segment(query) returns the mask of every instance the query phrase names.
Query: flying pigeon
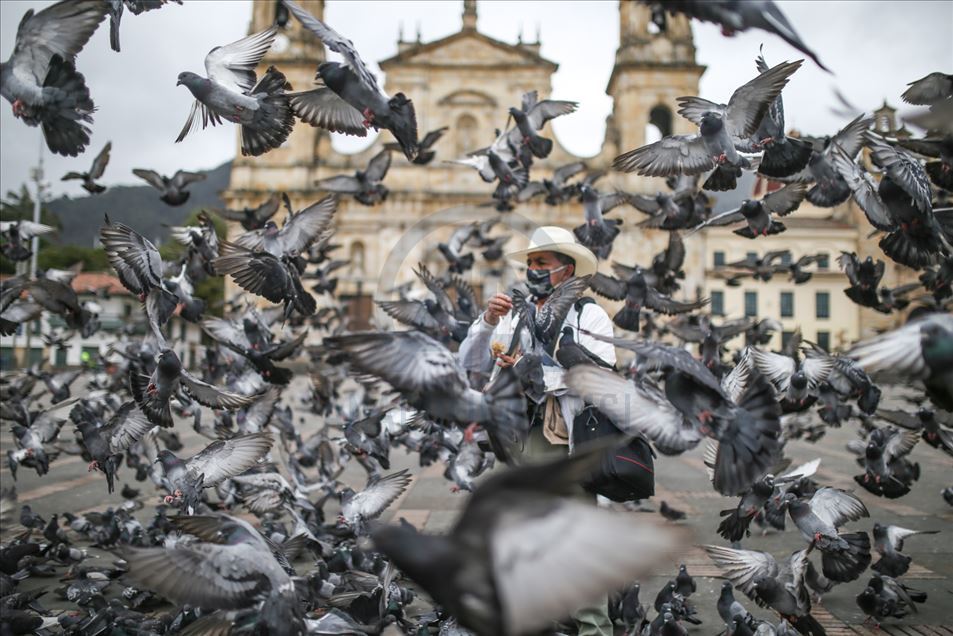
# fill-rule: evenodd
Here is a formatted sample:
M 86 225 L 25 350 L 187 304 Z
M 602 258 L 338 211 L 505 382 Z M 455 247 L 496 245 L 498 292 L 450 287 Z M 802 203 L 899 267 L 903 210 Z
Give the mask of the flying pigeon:
M 15 262 L 20 262 L 28 260 L 34 254 L 28 245 L 33 237 L 40 236 L 54 231 L 54 228 L 48 225 L 25 220 L 16 221 L 0 221 L 0 235 L 3 239 L 3 243 L 0 247 L 3 256 Z
M 273 194 L 259 206 L 251 208 L 246 207 L 240 210 L 233 210 L 225 208 L 211 208 L 210 211 L 221 218 L 227 221 L 239 222 L 245 231 L 251 231 L 263 228 L 265 223 L 276 214 L 280 206 L 281 199 L 277 194 Z
M 445 126 L 428 132 L 419 143 L 417 156 L 410 162 L 416 165 L 427 165 L 435 158 L 436 152 L 431 149 L 450 128 Z M 393 151 L 401 151 L 401 147 L 399 143 L 389 142 L 384 144 L 385 149 Z
M 356 200 L 364 205 L 373 206 L 386 200 L 389 192 L 383 181 L 391 164 L 391 151 L 385 148 L 369 160 L 366 170 L 357 170 L 353 176 L 343 175 L 317 180 L 315 184 L 317 189 L 336 194 L 352 194 Z
M 778 234 L 786 229 L 783 223 L 773 218 L 774 215 L 786 216 L 796 210 L 806 195 L 807 184 L 790 184 L 769 193 L 759 200 L 745 199 L 738 208 L 726 211 L 711 217 L 693 229 L 693 233 L 705 227 L 729 225 L 744 221 L 746 226 L 732 231 L 737 235 L 752 239 L 762 236 Z
M 106 190 L 106 187 L 94 182 L 98 179 L 101 178 L 110 159 L 111 142 L 108 142 L 94 160 L 89 172 L 80 173 L 71 171 L 62 177 L 61 181 L 76 180 L 83 180 L 82 187 L 91 194 L 99 194 Z
M 14 49 L 9 59 L 0 65 L 0 94 L 12 104 L 14 116 L 32 127 L 41 126 L 48 148 L 57 155 L 76 156 L 84 151 L 90 140 L 90 129 L 82 122 L 91 123 L 95 107 L 83 76 L 75 68 L 75 58 L 106 16 L 108 5 L 100 0 L 63 0 L 36 13 L 31 8 L 24 14 L 18 26 Z
M 329 49 L 342 55 L 345 63 L 325 62 L 319 66 L 316 76 L 324 85 L 309 91 L 292 94 L 291 104 L 296 115 L 305 122 L 331 131 L 365 137 L 367 128 L 386 129 L 391 131 L 408 160 L 413 161 L 418 153 L 417 122 L 413 103 L 401 92 L 389 98 L 382 90 L 351 42 L 324 23 L 290 0 L 282 0 L 283 4 L 301 22 L 302 26 L 320 39 Z
M 614 300 L 623 300 L 625 304 L 613 318 L 614 324 L 629 331 L 638 332 L 640 328 L 640 313 L 644 307 L 668 315 L 691 312 L 708 304 L 708 299 L 691 302 L 675 301 L 648 284 L 645 272 L 636 266 L 628 279 L 623 280 L 599 273 L 593 275 L 590 285 L 596 294 Z
M 191 193 L 186 190 L 187 186 L 198 181 L 204 181 L 208 176 L 203 173 L 197 173 L 179 170 L 170 178 L 151 170 L 138 168 L 131 171 L 161 193 L 159 199 L 171 206 L 180 206 L 188 200 Z
M 122 16 L 125 9 L 127 9 L 135 15 L 139 15 L 145 12 L 154 10 L 160 8 L 168 2 L 175 2 L 181 5 L 183 0 L 108 0 L 110 21 L 110 45 L 112 49 L 117 52 L 121 51 L 119 30 Z
M 241 151 L 243 156 L 258 156 L 282 145 L 287 139 L 294 125 L 294 115 L 286 89 L 291 89 L 284 75 L 274 67 L 269 67 L 260 81 L 256 84 L 255 68 L 271 47 L 278 33 L 278 27 L 274 26 L 229 44 L 213 48 L 205 58 L 206 78 L 192 72 L 183 72 L 178 75 L 177 85 L 185 85 L 195 98 L 188 118 L 176 141 L 181 142 L 198 123 L 197 115 L 201 115 L 203 129 L 210 125 L 219 125 L 222 119 L 241 125 Z
M 874 539 L 874 548 L 881 558 L 870 568 L 882 575 L 893 577 L 900 577 L 907 572 L 912 558 L 899 552 L 903 549 L 904 542 L 907 538 L 917 535 L 936 534 L 940 531 L 933 530 L 914 530 L 892 525 L 884 525 L 875 522 L 872 531 Z

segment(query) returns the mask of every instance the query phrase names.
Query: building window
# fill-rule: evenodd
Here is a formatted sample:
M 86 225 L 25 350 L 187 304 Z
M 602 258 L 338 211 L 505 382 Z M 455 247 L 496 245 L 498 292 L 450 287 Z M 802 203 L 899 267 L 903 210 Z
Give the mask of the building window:
M 54 365 L 57 367 L 63 367 L 67 365 L 67 359 L 68 349 L 58 348 L 55 351 L 55 360 Z
M 650 111 L 649 120 L 646 126 L 645 135 L 645 139 L 646 143 L 652 143 L 659 140 L 663 137 L 670 135 L 672 131 L 672 114 L 670 109 L 664 105 L 657 105 Z
M 456 124 L 456 156 L 462 156 L 468 154 L 478 149 L 478 143 L 477 134 L 478 124 L 476 119 L 470 115 L 466 114 L 459 117 Z
M 350 258 L 351 268 L 354 274 L 360 276 L 364 275 L 366 266 L 365 259 L 365 255 L 366 253 L 364 243 L 360 241 L 353 241 L 350 247 Z
M 723 267 L 725 264 L 725 255 L 724 251 L 715 251 L 713 257 L 714 267 Z
M 781 344 L 782 349 L 787 349 L 791 341 L 794 336 L 794 331 L 782 331 L 782 335 Z
M 758 257 L 757 252 L 753 251 L 748 251 L 750 252 L 746 252 L 745 260 L 749 262 L 752 262 L 757 261 Z
M 782 318 L 789 318 L 794 316 L 794 294 L 791 292 L 781 292 L 780 297 L 780 314 Z
M 820 253 L 818 255 L 817 262 L 818 268 L 826 270 L 830 268 L 830 258 L 828 253 Z
M 830 296 L 829 292 L 816 292 L 816 317 L 826 319 L 830 317 Z
M 744 305 L 745 317 L 757 317 L 757 307 L 758 301 L 757 296 L 757 292 L 753 291 L 746 291 L 744 294 Z
M 791 265 L 792 261 L 792 256 L 790 252 L 786 251 L 781 255 L 780 262 L 781 265 L 786 267 Z
M 816 338 L 816 344 L 820 347 L 826 351 L 830 351 L 830 332 L 826 331 L 817 331 Z
M 712 315 L 717 316 L 724 316 L 724 295 L 722 291 L 712 291 L 710 297 L 710 310 Z

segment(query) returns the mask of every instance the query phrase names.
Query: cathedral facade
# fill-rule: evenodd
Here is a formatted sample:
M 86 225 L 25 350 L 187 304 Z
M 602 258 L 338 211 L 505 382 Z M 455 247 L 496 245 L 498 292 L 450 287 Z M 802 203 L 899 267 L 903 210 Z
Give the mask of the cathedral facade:
M 351 261 L 341 273 L 338 292 L 348 303 L 356 325 L 366 325 L 376 298 L 383 298 L 391 287 L 412 277 L 411 269 L 421 260 L 442 267 L 436 245 L 462 224 L 500 216 L 498 231 L 514 234 L 506 248 L 522 248 L 534 226 L 555 224 L 570 228 L 583 222 L 582 204 L 574 202 L 554 207 L 536 199 L 502 215 L 490 205 L 492 189 L 471 168 L 444 162 L 490 144 L 504 124 L 508 107 L 518 105 L 524 92 L 534 90 L 546 99 L 558 65 L 540 55 L 540 42 L 505 43 L 479 32 L 476 1 L 464 0 L 461 30 L 433 42 L 399 41 L 396 55 L 380 62 L 388 94 L 403 92 L 414 101 L 420 135 L 443 126 L 450 128 L 436 146 L 437 158 L 426 166 L 413 165 L 396 151 L 385 184 L 391 193 L 385 202 L 369 208 L 345 196 L 336 215 L 335 257 Z M 731 318 L 749 313 L 780 318 L 787 332 L 800 325 L 806 338 L 824 340 L 833 348 L 857 338 L 861 332 L 861 313 L 842 293 L 845 282 L 835 263 L 840 251 L 859 251 L 860 231 L 849 205 L 832 210 L 805 210 L 807 203 L 786 221 L 788 233 L 751 241 L 717 228 L 688 238 L 682 297 L 716 296 L 720 312 Z M 683 16 L 674 16 L 664 34 L 653 33 L 648 7 L 624 0 L 619 5 L 619 47 L 606 91 L 614 100 L 601 150 L 595 157 L 577 158 L 562 147 L 549 128 L 543 133 L 555 141 L 550 157 L 533 164 L 531 178 L 538 181 L 563 164 L 582 159 L 590 169 L 608 169 L 616 155 L 644 144 L 650 123 L 662 134 L 693 132 L 693 124 L 675 114 L 677 96 L 699 94 L 699 81 L 706 68 L 697 64 L 691 26 Z M 319 179 L 363 169 L 391 138 L 385 130 L 367 149 L 351 155 L 334 150 L 328 132 L 299 123 L 284 146 L 257 158 L 236 155 L 225 199 L 231 208 L 257 205 L 274 192 L 287 192 L 297 210 L 325 195 L 313 185 Z M 282 32 L 259 71 L 275 64 L 285 74 L 296 91 L 311 88 L 317 66 L 325 57 L 324 46 L 274 0 L 256 0 L 249 32 L 260 31 L 277 22 Z M 769 283 L 751 283 L 741 288 L 728 288 L 716 274 L 715 263 L 742 259 L 748 252 L 791 248 L 794 258 L 820 250 L 829 253 L 828 262 L 807 285 L 793 286 L 781 274 Z M 611 258 L 625 264 L 647 264 L 667 243 L 668 233 L 632 227 L 645 216 L 625 206 L 612 213 L 625 222 Z M 611 172 L 598 185 L 603 190 L 614 188 L 650 194 L 665 188 L 662 180 Z M 298 0 L 314 16 L 324 17 L 324 0 Z M 480 258 L 470 276 L 480 292 L 483 280 Z

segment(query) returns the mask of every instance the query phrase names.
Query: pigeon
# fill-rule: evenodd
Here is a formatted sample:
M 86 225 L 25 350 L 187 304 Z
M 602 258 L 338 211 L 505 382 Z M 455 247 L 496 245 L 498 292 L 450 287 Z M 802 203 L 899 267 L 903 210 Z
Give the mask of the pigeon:
M 912 377 L 922 381 L 925 386 L 927 395 L 937 406 L 945 410 L 953 410 L 953 316 L 941 314 L 932 314 L 923 318 L 909 322 L 902 327 L 854 344 L 847 355 L 857 361 L 858 365 L 868 372 L 891 374 L 909 381 Z
M 373 542 L 402 571 L 422 586 L 440 606 L 457 618 L 460 624 L 481 636 L 536 633 L 579 608 L 592 605 L 609 592 L 645 573 L 678 544 L 678 534 L 631 522 L 625 514 L 598 508 L 567 496 L 600 463 L 606 449 L 602 446 L 543 464 L 532 464 L 495 473 L 482 482 L 468 499 L 463 513 L 447 535 L 426 536 L 404 526 L 385 526 L 371 533 Z M 546 551 L 536 549 L 545 543 Z
M 905 150 L 891 146 L 880 137 L 868 132 L 864 136 L 870 148 L 873 161 L 883 167 L 884 175 L 876 186 L 868 175 L 840 149 L 835 149 L 832 157 L 836 169 L 847 182 L 857 203 L 863 210 L 868 220 L 876 229 L 888 233 L 878 242 L 885 254 L 898 263 L 917 269 L 938 263 L 941 251 L 949 248 L 951 238 L 938 220 L 932 206 L 929 180 L 920 163 Z
M 943 136 L 932 136 L 919 139 L 898 139 L 896 144 L 923 157 L 937 160 L 924 163 L 924 169 L 935 186 L 949 192 L 953 192 L 953 133 L 949 132 Z
M 783 105 L 783 100 L 780 94 L 772 103 L 756 132 L 749 140 L 752 150 L 765 149 L 757 169 L 759 173 L 770 178 L 785 177 L 804 169 L 813 153 L 813 146 L 810 142 L 786 136 Z M 759 74 L 770 70 L 761 53 L 756 60 L 756 66 Z
M 227 221 L 239 222 L 245 231 L 251 231 L 263 228 L 265 223 L 277 213 L 280 205 L 280 198 L 277 194 L 273 194 L 259 206 L 251 208 L 247 207 L 240 210 L 234 210 L 226 208 L 211 208 L 210 211 L 217 216 Z
M 699 134 L 667 136 L 660 140 L 616 157 L 612 165 L 617 169 L 626 172 L 635 172 L 644 176 L 694 175 L 716 169 L 703 186 L 706 190 L 729 190 L 735 187 L 742 168 L 750 168 L 751 162 L 738 153 L 735 146 L 755 133 L 774 100 L 779 95 L 790 77 L 802 64 L 797 62 L 776 65 L 736 90 L 727 105 L 717 104 L 698 97 L 679 97 L 679 113 L 700 127 Z
M 715 607 L 726 626 L 734 624 L 739 617 L 742 623 L 749 625 L 753 623 L 755 619 L 741 603 L 735 599 L 733 592 L 733 586 L 731 581 L 726 580 L 722 584 L 720 594 Z
M 672 230 L 688 229 L 705 221 L 707 217 L 707 206 L 701 204 L 701 199 L 707 199 L 707 194 L 696 192 L 694 184 L 677 190 L 670 192 L 659 191 L 653 197 L 640 194 L 629 194 L 627 202 L 644 214 L 650 215 L 647 219 L 637 224 L 639 227 Z
M 28 418 L 20 423 L 15 423 L 11 428 L 17 450 L 7 450 L 8 466 L 15 480 L 17 467 L 21 464 L 34 468 L 39 476 L 47 474 L 49 470 L 50 462 L 57 456 L 57 452 L 44 446 L 57 440 L 60 431 L 65 421 L 52 413 L 53 408 L 42 412 L 34 414 L 28 414 Z
M 258 607 L 255 619 L 262 624 L 263 631 L 274 634 L 299 636 L 307 633 L 292 579 L 273 555 L 270 542 L 246 521 L 226 515 L 187 517 L 170 517 L 172 525 L 195 537 L 197 541 L 178 541 L 171 545 L 146 548 L 124 548 L 121 553 L 129 568 L 127 575 L 141 588 L 150 590 L 177 603 L 220 610 L 239 610 L 253 605 Z
M 874 548 L 880 556 L 879 560 L 871 566 L 871 569 L 882 575 L 893 577 L 900 577 L 908 571 L 911 560 L 909 556 L 900 553 L 903 547 L 904 541 L 911 536 L 925 534 L 936 534 L 940 531 L 932 530 L 913 530 L 893 525 L 883 525 L 875 523 L 872 530 L 874 541 Z
M 868 617 L 874 619 L 875 626 L 879 626 L 878 619 L 889 618 L 902 618 L 912 613 L 917 613 L 916 603 L 924 603 L 927 599 L 927 594 L 909 587 L 889 576 L 876 575 L 869 580 L 867 587 L 856 597 L 856 603 Z
M 781 496 L 781 503 L 787 510 L 804 539 L 808 541 L 811 547 L 820 550 L 822 557 L 822 571 L 825 577 L 836 582 L 848 582 L 857 579 L 870 563 L 870 541 L 866 532 L 840 533 L 836 529 L 848 521 L 854 521 L 863 517 L 869 517 L 869 513 L 860 499 L 846 491 L 829 487 L 819 488 L 807 501 L 798 499 L 796 494 L 789 492 Z
M 529 177 L 528 170 L 515 160 L 508 160 L 498 152 L 496 141 L 491 147 L 478 151 L 463 159 L 457 159 L 450 162 L 471 167 L 477 170 L 483 180 L 488 183 L 499 181 L 492 197 L 498 202 L 497 207 L 500 212 L 511 211 L 510 199 L 518 197 L 519 192 L 527 185 Z M 498 140 L 505 140 L 505 136 L 501 136 Z
M 783 413 L 789 413 L 804 410 L 813 405 L 817 398 L 816 393 L 817 386 L 827 379 L 834 366 L 833 358 L 816 349 L 810 349 L 804 357 L 797 355 L 793 357 L 763 351 L 752 346 L 748 351 L 750 363 L 769 379 L 776 389 Z
M 549 205 L 558 205 L 570 200 L 580 189 L 579 184 L 567 184 L 568 180 L 586 169 L 586 163 L 579 161 L 558 167 L 553 172 L 552 179 L 545 179 L 528 183 L 517 195 L 517 201 L 522 202 L 528 201 L 539 195 L 545 195 L 545 202 Z
M 919 465 L 911 462 L 905 458 L 915 446 L 920 438 L 915 431 L 901 431 L 891 427 L 872 429 L 865 444 L 861 443 L 863 457 L 862 464 L 865 469 L 864 474 L 855 476 L 854 480 L 871 493 L 888 498 L 898 498 L 909 493 L 913 482 L 919 479 L 920 473 Z M 848 448 L 852 450 L 853 446 L 849 444 Z
M 873 257 L 868 256 L 862 262 L 855 253 L 842 252 L 837 262 L 846 275 L 851 287 L 845 288 L 844 293 L 854 302 L 862 306 L 874 308 L 880 306 L 880 300 L 877 293 L 877 289 L 884 274 L 885 268 L 884 262 L 878 259 L 874 261 Z
M 953 456 L 953 433 L 950 429 L 953 425 L 953 417 L 947 412 L 940 412 L 929 408 L 921 407 L 913 414 L 906 411 L 887 409 L 876 410 L 877 416 L 891 423 L 906 429 L 920 432 L 924 442 Z
M 283 341 L 276 342 L 250 337 L 250 334 L 260 333 L 259 323 L 251 317 L 245 317 L 240 325 L 224 319 L 210 318 L 201 321 L 202 329 L 209 337 L 250 361 L 267 382 L 277 385 L 287 385 L 293 377 L 293 373 L 290 369 L 276 366 L 274 362 L 286 359 L 298 353 L 308 333 L 306 329 L 296 337 Z
M 353 530 L 356 535 L 362 535 L 366 534 L 368 522 L 380 516 L 406 489 L 413 479 L 404 469 L 371 482 L 361 491 L 357 493 L 345 491 L 342 496 L 342 503 L 339 521 Z
M 525 402 L 515 373 L 510 369 L 503 370 L 483 393 L 470 388 L 466 375 L 455 355 L 434 339 L 420 331 L 383 333 L 367 332 L 325 338 L 323 344 L 332 353 L 340 353 L 356 370 L 379 377 L 398 391 L 411 406 L 439 420 L 483 424 L 507 446 L 517 445 L 525 434 L 527 425 Z
M 775 2 L 771 0 L 757 0 L 749 2 L 739 2 L 731 0 L 642 0 L 653 7 L 652 20 L 661 30 L 665 31 L 665 11 L 680 12 L 691 18 L 720 25 L 724 35 L 733 37 L 734 33 L 756 28 L 776 34 L 793 47 L 808 56 L 823 70 L 830 72 L 820 61 L 818 57 L 802 40 Z
M 40 126 L 48 148 L 55 154 L 74 157 L 86 150 L 91 132 L 86 123 L 92 123 L 92 114 L 96 109 L 83 76 L 74 66 L 76 57 L 106 16 L 108 5 L 100 0 L 62 0 L 36 13 L 31 9 L 24 14 L 18 27 L 13 52 L 6 62 L 0 64 L 0 94 L 12 104 L 13 115 L 32 127 Z
M 206 77 L 187 71 L 178 74 L 177 85 L 185 85 L 195 98 L 187 120 L 175 142 L 181 142 L 198 124 L 197 115 L 201 115 L 202 128 L 218 125 L 222 119 L 241 125 L 241 151 L 243 156 L 259 156 L 282 145 L 287 139 L 294 125 L 294 117 L 288 92 L 291 88 L 284 75 L 273 66 L 268 68 L 261 80 L 256 83 L 255 69 L 271 47 L 278 33 L 278 27 L 274 26 L 226 45 L 214 47 L 205 58 Z
M 693 229 L 693 233 L 705 227 L 728 225 L 744 221 L 747 225 L 732 232 L 749 239 L 782 233 L 786 228 L 783 223 L 774 219 L 772 215 L 786 216 L 798 208 L 805 196 L 807 189 L 806 184 L 790 184 L 769 193 L 759 200 L 745 199 L 738 208 L 726 211 L 711 217 Z
M 160 200 L 171 206 L 180 206 L 188 200 L 191 193 L 185 189 L 192 183 L 205 180 L 208 176 L 203 173 L 197 173 L 179 170 L 170 178 L 159 174 L 153 170 L 135 168 L 132 172 L 160 192 Z
M 25 220 L 16 221 L 0 221 L 0 235 L 4 240 L 0 248 L 0 254 L 14 262 L 22 262 L 28 260 L 33 254 L 32 248 L 28 246 L 32 238 L 53 232 L 54 228 L 48 225 Z
M 644 271 L 636 266 L 627 280 L 622 280 L 596 272 L 589 283 L 596 294 L 614 300 L 623 300 L 626 304 L 613 316 L 613 323 L 621 328 L 638 333 L 640 328 L 640 315 L 643 307 L 668 315 L 690 312 L 709 304 L 707 299 L 690 302 L 679 302 L 663 294 L 648 284 Z
M 811 156 L 806 167 L 795 174 L 784 177 L 775 177 L 778 181 L 789 183 L 813 183 L 814 185 L 807 191 L 806 198 L 808 202 L 817 207 L 828 208 L 841 204 L 850 197 L 851 188 L 833 165 L 833 153 L 840 148 L 851 160 L 855 158 L 864 144 L 864 132 L 869 129 L 873 122 L 873 118 L 867 118 L 860 114 L 832 137 L 827 136 L 816 139 Z
M 537 91 L 529 91 L 523 95 L 521 107 L 511 107 L 508 112 L 513 118 L 516 124 L 515 129 L 510 131 L 509 136 L 511 143 L 517 134 L 521 137 L 519 144 L 526 146 L 535 158 L 546 158 L 552 152 L 553 142 L 541 136 L 537 133 L 551 119 L 574 112 L 578 107 L 578 103 L 574 102 L 557 100 L 539 100 Z
M 415 165 L 427 165 L 435 158 L 436 152 L 431 149 L 442 137 L 450 127 L 445 126 L 440 128 L 427 132 L 418 144 L 418 151 L 416 157 L 410 162 Z M 401 151 L 401 147 L 399 143 L 388 142 L 384 144 L 384 148 L 391 151 Z
M 675 591 L 683 596 L 687 598 L 698 589 L 694 580 L 688 572 L 685 564 L 680 564 L 678 574 L 675 580 L 676 586 Z
M 464 248 L 479 234 L 479 223 L 471 223 L 454 229 L 446 243 L 438 243 L 437 248 L 449 263 L 449 269 L 450 273 L 462 274 L 473 266 L 476 257 L 471 253 L 463 253 Z
M 111 142 L 107 142 L 101 151 L 94 159 L 89 171 L 81 173 L 77 172 L 69 172 L 61 178 L 62 181 L 75 180 L 79 180 L 83 181 L 82 187 L 90 194 L 99 194 L 105 191 L 106 187 L 100 184 L 96 183 L 97 179 L 101 178 L 110 159 L 111 146 Z
M 116 471 L 122 459 L 122 453 L 145 436 L 154 426 L 135 403 L 130 401 L 121 405 L 107 424 L 103 425 L 92 411 L 82 403 L 75 405 L 69 416 L 76 426 L 83 446 L 90 458 L 89 470 L 99 470 L 106 474 L 108 493 L 113 493 Z
M 157 358 L 155 370 L 150 376 L 140 374 L 134 371 L 130 373 L 130 387 L 136 403 L 153 425 L 169 428 L 174 425 L 169 400 L 181 387 L 194 399 L 202 405 L 215 409 L 236 409 L 249 405 L 258 397 L 242 395 L 222 390 L 197 378 L 184 368 L 177 354 L 172 349 L 164 348 Z
M 187 460 L 180 459 L 170 450 L 160 450 L 154 462 L 161 464 L 163 469 L 163 485 L 169 493 L 164 499 L 166 503 L 176 503 L 191 514 L 202 500 L 202 489 L 214 487 L 226 479 L 239 475 L 256 465 L 272 446 L 274 439 L 271 433 L 256 433 L 213 442 L 204 449 Z
M 388 315 L 400 322 L 429 333 L 437 337 L 451 337 L 459 343 L 466 337 L 470 324 L 477 318 L 475 293 L 468 283 L 457 276 L 451 274 L 450 279 L 459 299 L 463 300 L 461 305 L 469 307 L 470 311 L 458 310 L 447 292 L 448 284 L 436 279 L 423 263 L 419 263 L 415 273 L 434 297 L 423 301 L 413 300 L 376 301 L 377 305 Z
M 255 251 L 264 251 L 279 259 L 286 257 L 297 258 L 305 254 L 308 248 L 330 231 L 334 215 L 337 209 L 339 200 L 335 195 L 329 195 L 297 212 L 292 211 L 289 198 L 285 197 L 285 204 L 289 212 L 281 228 L 273 221 L 267 220 L 261 229 L 252 230 L 236 237 L 233 242 L 235 245 Z
M 80 303 L 77 293 L 69 285 L 50 279 L 45 278 L 32 281 L 27 288 L 32 299 L 42 307 L 53 314 L 62 318 L 68 328 L 78 331 L 82 336 L 88 338 L 98 330 L 99 324 L 95 314 L 86 306 Z
M 904 102 L 916 105 L 931 105 L 953 97 L 953 75 L 938 72 L 934 72 L 908 84 L 909 88 L 900 96 Z
M 298 117 L 311 125 L 350 135 L 365 136 L 367 128 L 386 129 L 393 134 L 407 159 L 413 162 L 419 151 L 416 116 L 413 102 L 400 91 L 391 98 L 385 94 L 355 48 L 352 42 L 290 0 L 282 0 L 283 4 L 301 23 L 304 28 L 314 34 L 330 49 L 343 57 L 345 63 L 325 62 L 318 67 L 316 76 L 324 84 L 312 90 L 291 95 L 291 105 Z
M 212 262 L 215 273 L 232 276 L 236 284 L 244 290 L 263 297 L 271 302 L 283 304 L 283 315 L 288 319 L 295 310 L 303 316 L 311 316 L 317 311 L 317 304 L 313 296 L 304 289 L 300 278 L 301 272 L 296 258 L 288 255 L 275 256 L 267 251 L 255 251 L 223 240 L 220 250 L 221 255 Z
M 351 194 L 359 202 L 367 206 L 373 206 L 386 200 L 389 192 L 386 186 L 382 183 L 391 163 L 391 150 L 384 149 L 369 160 L 366 171 L 357 170 L 354 176 L 342 175 L 318 180 L 314 183 L 319 190 L 337 194 Z
M 646 620 L 646 609 L 641 603 L 639 599 L 640 589 L 640 585 L 636 583 L 627 588 L 619 602 L 619 613 L 622 619 L 624 627 L 624 636 L 630 636 L 639 634 Z
M 572 230 L 580 243 L 589 248 L 601 259 L 608 258 L 612 247 L 612 243 L 619 233 L 621 221 L 617 219 L 607 220 L 602 216 L 620 205 L 628 202 L 628 194 L 620 192 L 602 194 L 589 186 L 584 185 L 580 188 L 580 192 L 584 206 L 585 222 Z

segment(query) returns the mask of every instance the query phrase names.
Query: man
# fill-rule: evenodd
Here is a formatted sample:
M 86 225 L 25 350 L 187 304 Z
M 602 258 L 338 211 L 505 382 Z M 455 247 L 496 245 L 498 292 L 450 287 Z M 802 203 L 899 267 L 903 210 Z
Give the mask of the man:
M 511 260 L 525 260 L 527 268 L 527 286 L 537 306 L 541 306 L 553 289 L 574 276 L 586 276 L 596 273 L 598 260 L 589 249 L 577 243 L 572 232 L 556 226 L 545 226 L 533 231 L 528 248 L 507 255 Z M 569 452 L 574 419 L 582 412 L 585 405 L 580 398 L 568 395 L 562 380 L 563 369 L 557 366 L 544 366 L 546 393 L 538 404 L 529 400 L 530 431 L 523 450 L 523 461 L 542 461 Z M 466 370 L 495 376 L 501 368 L 519 364 L 520 349 L 510 357 L 502 352 L 509 349 L 518 318 L 512 310 L 512 300 L 506 293 L 496 293 L 489 299 L 486 310 L 471 326 L 459 349 L 459 359 Z M 575 342 L 585 349 L 600 363 L 611 367 L 617 362 L 612 344 L 597 340 L 581 330 L 609 337 L 613 336 L 613 326 L 608 314 L 591 300 L 578 302 L 569 311 L 561 329 L 570 327 Z M 612 636 L 613 630 L 604 606 L 582 609 L 574 617 L 579 626 L 578 636 Z M 523 330 L 523 349 L 529 348 L 528 334 Z

